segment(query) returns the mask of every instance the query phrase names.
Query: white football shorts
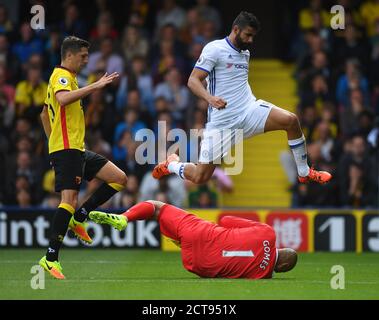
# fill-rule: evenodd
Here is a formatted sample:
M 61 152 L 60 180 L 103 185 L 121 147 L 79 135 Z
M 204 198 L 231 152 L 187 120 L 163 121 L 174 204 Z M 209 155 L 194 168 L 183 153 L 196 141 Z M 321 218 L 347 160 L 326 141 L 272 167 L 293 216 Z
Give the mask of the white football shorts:
M 208 122 L 203 132 L 203 138 L 201 142 L 200 148 L 199 163 L 221 163 L 221 159 L 227 155 L 228 151 L 236 144 L 247 138 L 263 133 L 264 131 L 265 124 L 271 110 L 275 105 L 261 99 L 258 99 L 251 104 L 238 118 L 230 123 L 225 123 L 222 125 L 216 123 Z

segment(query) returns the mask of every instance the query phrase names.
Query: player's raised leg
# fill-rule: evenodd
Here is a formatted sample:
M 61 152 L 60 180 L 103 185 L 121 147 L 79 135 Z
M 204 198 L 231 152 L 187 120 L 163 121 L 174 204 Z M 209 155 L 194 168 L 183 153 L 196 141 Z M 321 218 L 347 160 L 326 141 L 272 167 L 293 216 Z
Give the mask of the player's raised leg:
M 86 172 L 90 181 L 94 176 L 104 182 L 78 210 L 74 214 L 75 221 L 84 222 L 87 218 L 88 213 L 104 203 L 108 200 L 115 194 L 125 188 L 127 181 L 127 176 L 123 171 L 110 161 L 99 155 L 89 151 L 86 151 L 89 158 L 86 163 L 87 169 L 85 170 L 93 172 Z
M 138 220 L 145 220 L 154 217 L 156 207 L 159 209 L 164 203 L 157 201 L 152 201 L 148 200 L 137 204 L 121 214 L 117 214 L 107 213 L 99 211 L 91 211 L 89 214 L 89 218 L 93 221 L 100 224 L 106 224 L 110 225 L 116 229 L 120 231 L 124 230 L 127 226 L 127 223 Z
M 279 130 L 284 130 L 287 132 L 288 142 L 294 156 L 298 172 L 298 176 L 299 182 L 304 183 L 310 181 L 314 181 L 320 183 L 326 183 L 332 178 L 331 174 L 325 171 L 318 171 L 308 166 L 307 159 L 306 142 L 298 118 L 295 114 L 283 109 L 276 107 L 272 107 L 272 108 L 265 124 L 264 132 Z
M 207 182 L 212 176 L 216 166 L 210 163 L 202 163 L 196 164 L 184 162 L 180 162 L 179 157 L 175 154 L 173 154 L 168 157 L 166 161 L 162 162 L 155 167 L 152 174 L 154 178 L 159 179 L 164 176 L 172 173 L 176 174 L 183 179 L 188 180 L 196 184 L 202 184 Z

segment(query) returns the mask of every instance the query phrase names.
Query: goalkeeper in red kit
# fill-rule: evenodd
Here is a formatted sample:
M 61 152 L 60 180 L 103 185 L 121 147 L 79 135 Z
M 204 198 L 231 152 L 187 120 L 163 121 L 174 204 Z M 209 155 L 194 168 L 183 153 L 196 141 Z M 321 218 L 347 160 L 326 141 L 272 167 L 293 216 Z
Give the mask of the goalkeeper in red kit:
M 274 229 L 267 224 L 230 216 L 224 216 L 218 224 L 203 220 L 194 215 L 174 206 L 158 201 L 149 200 L 136 205 L 120 215 L 95 211 L 89 212 L 89 218 L 97 223 L 106 223 L 120 230 L 125 229 L 128 222 L 156 218 L 159 223 L 161 233 L 172 240 L 181 247 L 182 262 L 185 269 L 201 277 L 214 278 L 248 278 L 252 279 L 271 278 L 274 272 L 288 272 L 297 264 L 297 252 L 289 248 L 277 249 L 275 245 L 276 237 Z

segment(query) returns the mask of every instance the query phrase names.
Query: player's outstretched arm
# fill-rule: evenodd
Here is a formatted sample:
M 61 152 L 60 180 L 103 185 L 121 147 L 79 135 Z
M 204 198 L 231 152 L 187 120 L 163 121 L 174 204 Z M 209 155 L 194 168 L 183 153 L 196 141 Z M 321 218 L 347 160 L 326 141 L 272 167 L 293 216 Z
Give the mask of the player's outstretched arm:
M 61 106 L 65 106 L 85 97 L 94 91 L 102 88 L 109 84 L 114 80 L 119 77 L 119 73 L 115 72 L 109 75 L 105 72 L 104 76 L 97 81 L 89 85 L 84 87 L 77 90 L 69 91 L 61 91 L 56 93 L 56 98 Z
M 188 80 L 187 84 L 191 91 L 197 96 L 207 101 L 213 107 L 218 109 L 222 109 L 226 107 L 227 102 L 220 97 L 213 96 L 204 88 L 203 83 L 203 82 L 208 75 L 209 74 L 205 71 L 197 68 L 194 68 Z

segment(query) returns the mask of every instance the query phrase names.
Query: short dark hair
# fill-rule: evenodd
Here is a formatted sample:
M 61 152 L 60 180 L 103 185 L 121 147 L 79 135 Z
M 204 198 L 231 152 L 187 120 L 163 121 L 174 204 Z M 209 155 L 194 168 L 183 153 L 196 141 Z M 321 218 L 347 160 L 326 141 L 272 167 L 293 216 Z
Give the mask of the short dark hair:
M 76 53 L 80 51 L 82 47 L 89 48 L 91 44 L 87 41 L 74 36 L 67 36 L 63 41 L 61 47 L 61 57 L 63 60 L 66 56 L 68 52 Z
M 235 19 L 232 25 L 232 27 L 237 26 L 241 29 L 245 28 L 245 27 L 249 26 L 256 30 L 258 32 L 260 29 L 260 23 L 256 16 L 251 13 L 244 11 L 243 11 L 239 13 L 239 14 Z

